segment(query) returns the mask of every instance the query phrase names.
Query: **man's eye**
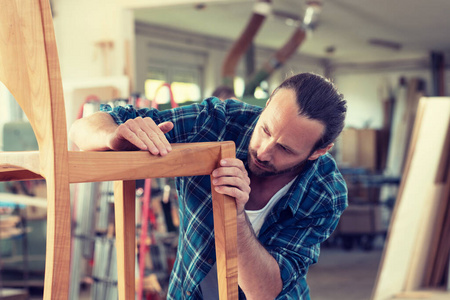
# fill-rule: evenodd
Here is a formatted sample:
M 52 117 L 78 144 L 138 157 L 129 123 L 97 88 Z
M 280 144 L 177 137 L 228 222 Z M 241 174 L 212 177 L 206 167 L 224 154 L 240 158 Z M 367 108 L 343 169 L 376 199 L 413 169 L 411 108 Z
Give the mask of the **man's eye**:
M 291 153 L 291 151 L 287 148 L 281 145 L 280 146 L 284 152 L 285 151 L 287 153 Z
M 263 127 L 262 130 L 263 128 L 264 133 L 270 136 L 270 135 L 267 129 Z

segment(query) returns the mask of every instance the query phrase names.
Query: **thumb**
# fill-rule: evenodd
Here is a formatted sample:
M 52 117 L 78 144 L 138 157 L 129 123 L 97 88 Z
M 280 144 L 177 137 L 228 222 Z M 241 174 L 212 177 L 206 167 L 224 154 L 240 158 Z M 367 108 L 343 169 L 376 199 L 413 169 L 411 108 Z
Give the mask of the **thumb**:
M 166 133 L 173 129 L 174 125 L 172 122 L 168 121 L 166 122 L 165 122 L 158 124 L 158 126 L 163 133 Z

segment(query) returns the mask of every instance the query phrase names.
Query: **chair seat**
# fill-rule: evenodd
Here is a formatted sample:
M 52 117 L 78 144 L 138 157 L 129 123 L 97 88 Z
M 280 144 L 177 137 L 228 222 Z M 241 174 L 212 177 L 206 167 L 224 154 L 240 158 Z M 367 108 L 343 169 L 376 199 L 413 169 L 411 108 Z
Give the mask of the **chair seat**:
M 43 176 L 40 175 L 40 170 L 39 166 L 40 164 L 39 155 L 38 151 L 11 151 L 7 152 L 0 152 L 0 181 L 13 181 L 30 180 L 34 180 L 43 179 Z

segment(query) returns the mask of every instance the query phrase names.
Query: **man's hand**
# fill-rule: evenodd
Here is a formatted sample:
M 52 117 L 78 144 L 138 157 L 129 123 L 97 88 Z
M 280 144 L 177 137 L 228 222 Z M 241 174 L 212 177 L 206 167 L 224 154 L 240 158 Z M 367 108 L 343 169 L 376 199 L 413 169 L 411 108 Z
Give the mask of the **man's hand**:
M 249 199 L 250 190 L 250 181 L 248 174 L 242 161 L 235 158 L 229 158 L 220 160 L 220 167 L 212 172 L 214 186 L 216 191 L 221 194 L 227 195 L 236 199 L 238 217 L 245 212 L 245 206 Z
M 115 131 L 108 135 L 106 143 L 111 150 L 147 150 L 154 155 L 160 154 L 162 157 L 172 150 L 170 145 L 164 134 L 172 130 L 174 126 L 172 122 L 165 122 L 158 125 L 150 118 L 143 118 L 139 117 L 134 119 L 131 119 L 120 125 L 115 130 Z

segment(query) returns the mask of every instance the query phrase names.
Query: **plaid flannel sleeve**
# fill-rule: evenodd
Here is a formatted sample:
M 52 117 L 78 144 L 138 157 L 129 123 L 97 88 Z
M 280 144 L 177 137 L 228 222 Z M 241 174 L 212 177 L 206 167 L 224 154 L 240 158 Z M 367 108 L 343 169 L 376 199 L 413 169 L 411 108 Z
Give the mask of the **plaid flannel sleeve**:
M 174 128 L 165 135 L 170 143 L 183 143 L 190 142 L 190 139 L 197 134 L 199 130 L 209 131 L 213 134 L 220 129 L 214 122 L 209 122 L 208 119 L 214 116 L 214 112 L 218 103 L 219 105 L 218 99 L 210 98 L 200 103 L 163 111 L 151 108 L 147 108 L 137 109 L 130 105 L 124 106 L 119 106 L 112 108 L 108 105 L 102 105 L 100 110 L 109 113 L 115 122 L 120 125 L 124 123 L 128 120 L 140 117 L 144 118 L 149 117 L 157 124 L 168 121 L 173 122 Z M 212 128 L 204 128 L 205 124 Z

